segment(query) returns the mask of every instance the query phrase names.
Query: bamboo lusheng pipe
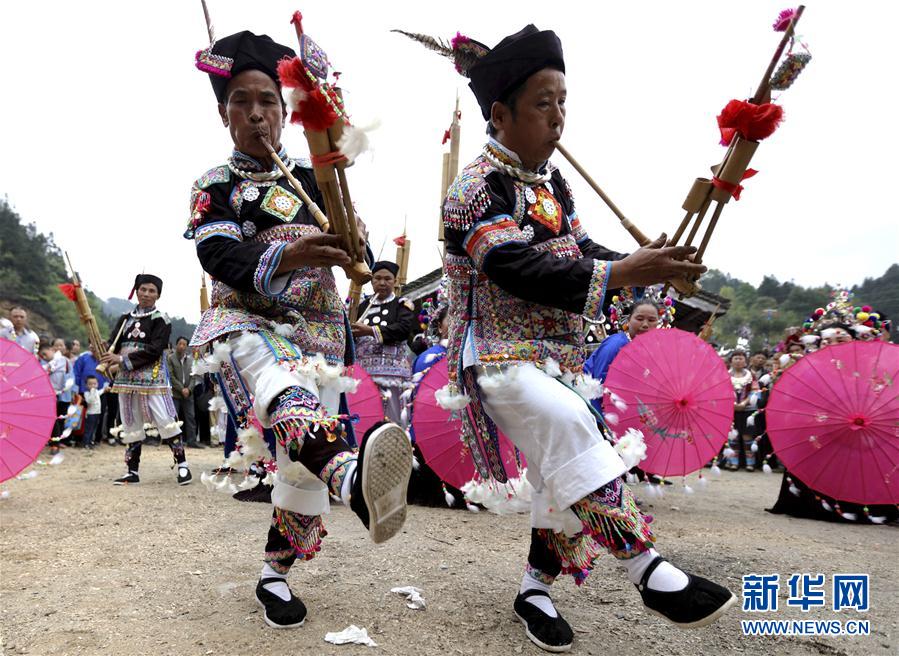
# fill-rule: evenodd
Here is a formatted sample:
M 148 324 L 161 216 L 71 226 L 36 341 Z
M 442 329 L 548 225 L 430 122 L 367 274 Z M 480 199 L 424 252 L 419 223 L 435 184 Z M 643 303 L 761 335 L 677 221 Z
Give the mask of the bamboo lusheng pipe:
M 349 301 L 348 316 L 350 323 L 355 323 L 358 319 L 358 310 L 361 300 L 362 286 L 363 285 L 351 280 L 349 288 Z
M 128 318 L 123 318 L 122 323 L 115 337 L 107 350 L 102 354 L 113 353 L 123 333 L 128 322 Z M 107 373 L 107 366 L 101 362 L 96 368 L 97 372 L 104 376 L 109 377 Z
M 210 306 L 207 289 L 206 282 L 205 274 L 201 272 L 200 304 L 201 313 L 206 311 Z
M 741 141 L 739 135 L 734 138 L 721 164 L 717 168 L 715 174 L 720 177 L 727 175 L 731 178 L 729 182 L 739 184 L 739 179 L 734 180 L 735 172 L 739 174 L 740 179 L 748 167 L 749 162 L 757 146 L 757 142 L 749 142 L 742 140 L 743 146 L 749 153 L 737 151 Z M 770 78 L 785 49 L 795 32 L 795 27 L 805 9 L 805 5 L 800 5 L 791 20 L 775 52 L 751 101 L 755 106 L 770 101 Z M 721 200 L 720 195 L 721 190 L 716 189 L 711 193 L 719 203 L 707 228 L 696 257 L 695 262 L 701 262 L 724 205 L 729 199 L 729 195 Z M 735 165 L 731 157 L 739 157 L 739 161 Z M 754 144 L 750 148 L 748 144 Z
M 64 252 L 65 258 L 68 265 L 75 290 L 76 299 L 75 300 L 79 314 L 79 318 L 87 331 L 89 343 L 95 348 L 98 354 L 102 354 L 103 350 L 103 338 L 99 331 L 99 327 L 93 315 L 93 313 L 76 271 L 72 264 L 67 252 Z
M 652 241 L 630 221 L 577 161 L 561 143 L 556 142 L 556 148 L 601 198 L 618 218 L 623 226 L 634 238 L 640 246 L 645 246 Z
M 272 159 L 276 165 L 286 177 L 316 220 L 323 232 L 328 232 L 330 227 L 328 219 L 317 205 L 306 192 L 303 188 L 301 183 L 296 179 L 280 158 L 277 153 L 269 142 L 265 137 L 261 136 L 259 138 L 268 151 Z
M 269 152 L 272 159 L 291 184 L 318 223 L 322 231 L 326 233 L 330 231 L 331 225 L 324 213 L 305 191 L 301 184 L 289 170 L 265 137 L 259 136 L 260 140 Z M 370 280 L 371 276 L 369 268 L 364 261 L 356 261 L 343 269 L 349 279 L 360 284 L 364 284 Z M 347 231 L 337 233 L 338 227 L 335 226 L 334 234 L 338 234 L 346 240 Z M 342 212 L 336 212 L 335 216 L 342 216 Z M 328 197 L 322 189 L 323 195 L 327 201 Z

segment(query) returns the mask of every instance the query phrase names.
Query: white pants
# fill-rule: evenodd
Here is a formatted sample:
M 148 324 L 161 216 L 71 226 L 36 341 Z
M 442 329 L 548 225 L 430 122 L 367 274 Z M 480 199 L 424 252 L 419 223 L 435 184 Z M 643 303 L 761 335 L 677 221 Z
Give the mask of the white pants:
M 302 374 L 292 370 L 284 363 L 279 363 L 269 348 L 258 334 L 251 332 L 232 334 L 228 341 L 231 351 L 231 357 L 236 364 L 239 375 L 254 399 L 253 406 L 256 416 L 264 428 L 271 428 L 268 407 L 281 393 L 291 387 L 298 386 L 317 396 L 327 414 L 337 414 L 339 410 L 339 393 L 336 388 L 320 388 L 313 376 Z M 330 506 L 328 488 L 317 476 L 298 463 L 292 461 L 282 446 L 276 442 L 276 460 L 278 469 L 272 493 L 272 503 L 279 508 L 309 516 L 315 516 L 329 512 Z
M 170 394 L 144 394 L 125 392 L 119 394 L 120 412 L 122 419 L 123 429 L 120 436 L 122 442 L 128 444 L 141 441 L 146 438 L 145 424 L 154 424 L 159 433 L 160 439 L 168 439 L 181 434 L 181 429 Z
M 583 397 L 530 363 L 498 370 L 489 369 L 478 375 L 484 409 L 496 424 L 527 458 L 527 477 L 534 489 L 532 497 L 532 526 L 575 534 L 583 528 L 569 506 L 626 472 L 625 465 L 610 443 L 604 439 Z

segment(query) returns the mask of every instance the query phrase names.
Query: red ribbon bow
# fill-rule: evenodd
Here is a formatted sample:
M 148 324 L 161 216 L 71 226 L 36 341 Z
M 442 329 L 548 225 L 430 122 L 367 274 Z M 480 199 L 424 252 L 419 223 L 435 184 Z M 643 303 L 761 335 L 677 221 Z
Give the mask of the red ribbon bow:
M 741 193 L 745 187 L 739 184 L 733 184 L 714 176 L 711 181 L 715 187 L 728 192 L 736 201 L 740 200 Z M 750 168 L 745 171 L 741 178 L 741 181 L 755 176 L 758 172 L 757 170 Z

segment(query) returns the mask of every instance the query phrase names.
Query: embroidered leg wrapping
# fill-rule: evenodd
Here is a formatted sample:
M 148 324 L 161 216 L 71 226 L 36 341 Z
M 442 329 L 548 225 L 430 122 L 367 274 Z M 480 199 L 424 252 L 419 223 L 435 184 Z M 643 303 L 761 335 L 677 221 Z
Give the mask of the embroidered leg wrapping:
M 142 442 L 139 441 L 129 444 L 125 451 L 125 463 L 129 472 L 137 473 L 139 470 L 142 448 Z
M 353 466 L 357 460 L 357 453 L 350 451 L 343 451 L 332 457 L 324 467 L 319 474 L 319 478 L 327 485 L 331 494 L 335 497 L 340 498 L 346 476 L 351 471 L 353 471 Z
M 356 457 L 344 438 L 344 430 L 339 417 L 326 415 L 316 395 L 296 385 L 286 390 L 273 402 L 270 412 L 273 434 L 292 461 L 298 461 L 312 472 L 320 476 L 325 483 L 333 482 L 339 485 L 348 464 Z M 265 557 L 273 570 L 287 572 L 295 557 L 309 561 L 321 548 L 322 538 L 327 534 L 320 516 L 309 516 L 275 507 Z
M 176 466 L 185 462 L 186 459 L 184 446 L 180 435 L 173 438 L 163 441 L 168 444 L 168 445 L 171 450 L 173 457 Z
M 641 513 L 630 490 L 623 483 L 619 477 L 577 502 L 571 508 L 582 523 L 582 532 L 572 537 L 547 529 L 537 529 L 541 536 L 561 561 L 562 573 L 572 575 L 579 586 L 583 582 L 593 567 L 594 560 L 605 550 L 618 559 L 628 559 L 646 551 L 653 546 L 653 535 L 649 525 L 653 517 Z
M 303 560 L 311 560 L 321 549 L 322 538 L 327 534 L 320 516 L 309 516 L 274 507 L 272 521 L 273 527 L 287 543 L 295 556 Z M 273 561 L 285 563 L 284 549 L 270 550 L 267 544 L 265 561 L 269 563 L 270 553 Z M 286 564 L 285 573 L 294 560 L 290 559 L 290 564 Z M 278 569 L 272 565 L 274 569 Z

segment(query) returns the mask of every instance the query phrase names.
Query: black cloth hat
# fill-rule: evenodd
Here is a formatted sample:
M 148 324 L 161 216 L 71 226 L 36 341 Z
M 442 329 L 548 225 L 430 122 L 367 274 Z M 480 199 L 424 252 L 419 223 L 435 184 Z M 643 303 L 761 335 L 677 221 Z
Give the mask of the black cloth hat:
M 489 120 L 491 107 L 494 102 L 501 101 L 522 84 L 533 74 L 545 68 L 553 68 L 565 73 L 565 68 L 561 42 L 553 31 L 540 31 L 531 23 L 518 32 L 505 38 L 467 70 L 471 81 L 469 86 L 475 95 L 485 120 Z
M 395 263 L 390 261 L 377 261 L 373 266 L 371 270 L 372 274 L 380 270 L 385 269 L 391 272 L 394 277 L 398 274 L 399 270 L 399 266 Z
M 153 284 L 156 286 L 158 294 L 161 295 L 163 282 L 160 277 L 150 274 L 138 274 L 135 278 L 134 284 L 132 289 L 132 293 L 138 289 L 143 284 Z
M 271 77 L 280 88 L 277 72 L 277 62 L 285 57 L 295 57 L 296 53 L 290 48 L 276 42 L 266 35 L 256 35 L 249 31 L 243 31 L 228 36 L 217 41 L 212 48 L 199 51 L 196 56 L 196 65 L 198 69 L 208 73 L 216 97 L 219 102 L 224 103 L 227 85 L 231 78 L 246 70 L 258 70 Z

